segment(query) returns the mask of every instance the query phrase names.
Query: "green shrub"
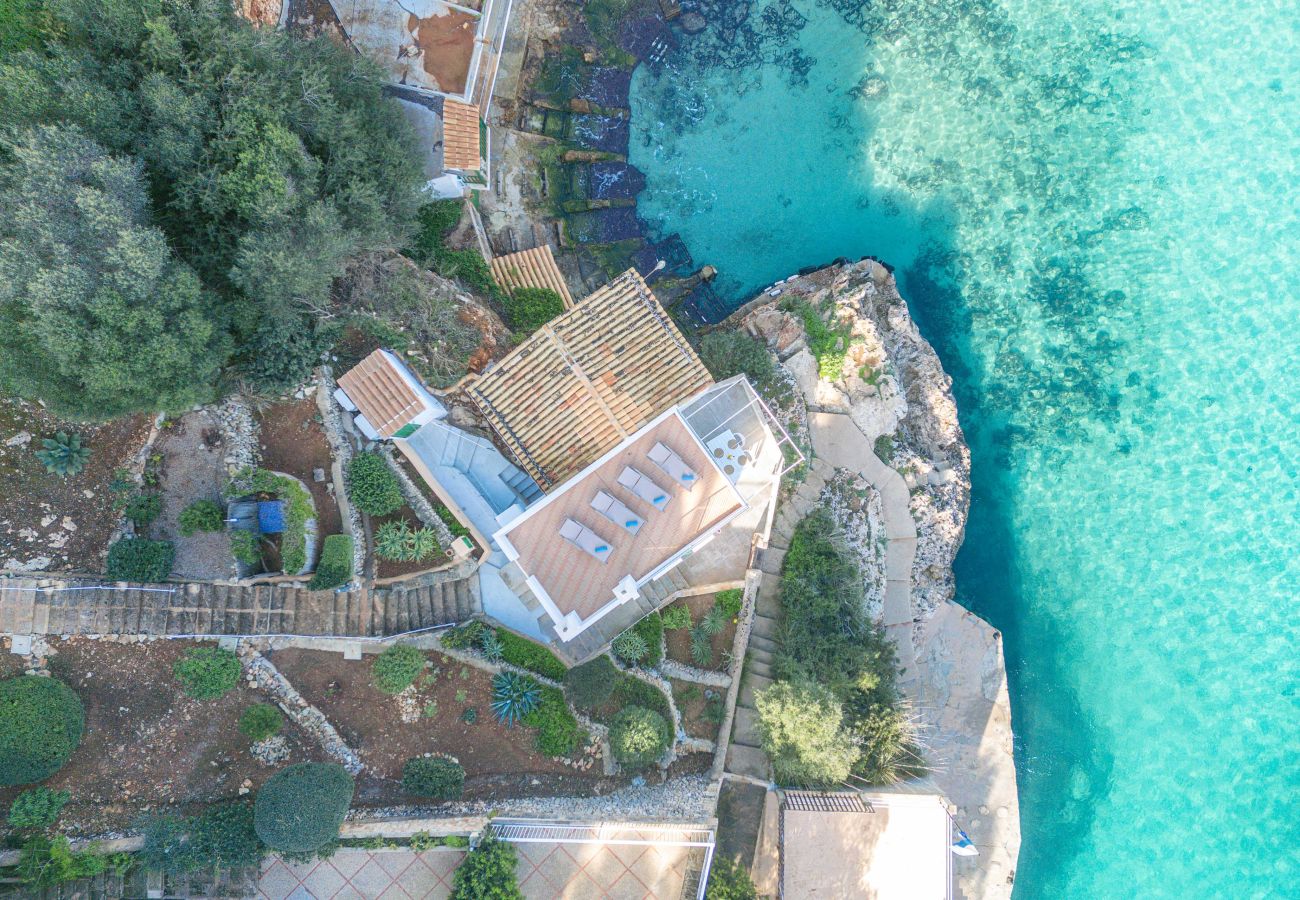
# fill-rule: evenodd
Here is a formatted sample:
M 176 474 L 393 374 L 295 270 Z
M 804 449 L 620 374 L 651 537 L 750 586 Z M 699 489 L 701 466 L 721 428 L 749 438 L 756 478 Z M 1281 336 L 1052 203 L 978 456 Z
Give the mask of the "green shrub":
M 544 755 L 553 758 L 569 757 L 586 741 L 587 735 L 570 710 L 560 689 L 543 685 L 540 702 L 537 707 L 522 717 L 522 725 L 536 729 L 535 748 Z
M 232 554 L 236 560 L 250 566 L 256 566 L 261 564 L 262 560 L 261 556 L 260 539 L 257 533 L 250 530 L 239 529 L 231 532 L 231 548 Z
M 156 541 L 133 537 L 126 537 L 115 542 L 109 550 L 105 576 L 110 580 L 143 583 L 165 581 L 170 574 L 175 554 L 174 545 L 168 541 Z
M 739 587 L 718 592 L 715 596 L 715 607 L 722 609 L 726 617 L 733 619 L 739 616 L 743 605 L 743 592 Z
M 735 330 L 709 332 L 701 341 L 699 349 L 700 359 L 717 380 L 723 380 L 744 373 L 756 386 L 765 384 L 774 376 L 775 368 L 773 358 L 766 346 L 743 331 Z
M 620 679 L 624 677 L 607 655 L 602 655 L 588 662 L 570 669 L 565 675 L 564 686 L 568 696 L 579 709 L 590 710 L 603 705 L 610 699 Z
M 383 651 L 372 663 L 372 674 L 376 687 L 381 691 L 388 694 L 398 694 L 411 685 L 426 665 L 426 658 L 421 650 L 408 644 L 394 644 Z
M 413 852 L 420 853 L 436 848 L 442 845 L 442 840 L 431 835 L 426 832 L 415 832 L 409 839 L 408 845 Z
M 24 790 L 13 801 L 8 816 L 8 822 L 12 827 L 21 829 L 26 828 L 42 829 L 53 825 L 62 809 L 71 797 L 69 791 L 57 791 L 41 786 Z
M 450 900 L 524 900 L 517 882 L 517 862 L 516 851 L 511 844 L 497 840 L 489 828 L 476 848 L 467 855 L 455 872 Z
M 513 725 L 535 709 L 540 701 L 540 685 L 530 676 L 508 671 L 499 673 L 492 679 L 493 695 L 491 706 L 499 721 L 507 725 Z
M 294 574 L 302 572 L 306 567 L 306 523 L 316 514 L 310 493 L 296 479 L 261 469 L 243 469 L 233 477 L 226 490 L 228 496 L 239 497 L 251 494 L 271 495 L 284 501 L 284 527 L 280 541 L 280 552 L 283 572 Z M 237 553 L 247 549 L 247 543 L 244 548 L 236 549 L 236 558 L 251 565 L 260 560 L 260 556 L 251 562 L 240 557 Z
M 502 646 L 502 659 L 506 662 L 533 672 L 556 681 L 563 680 L 567 670 L 565 665 L 548 649 L 542 645 L 502 628 L 496 628 L 496 636 Z
M 829 326 L 821 313 L 804 301 L 793 301 L 786 308 L 801 319 L 807 336 L 809 349 L 818 362 L 820 378 L 829 381 L 838 381 L 841 377 L 847 348 L 852 340 L 850 328 L 843 325 Z
M 216 647 L 196 647 L 188 650 L 173 666 L 173 674 L 186 694 L 195 699 L 206 700 L 219 698 L 237 685 L 241 672 L 241 664 L 235 652 Z
M 340 827 L 351 803 L 355 787 L 354 780 L 342 766 L 334 763 L 300 763 L 280 770 L 267 781 L 256 796 L 254 823 L 257 836 L 271 849 L 300 853 L 312 852 L 337 839 Z
M 0 680 L 0 787 L 25 784 L 43 780 L 61 769 L 80 742 L 84 726 L 84 709 L 80 700 L 70 687 L 56 679 L 32 675 Z
M 755 701 L 763 747 L 771 760 L 778 783 L 786 786 L 827 787 L 839 784 L 847 779 L 858 759 L 859 751 L 851 735 L 844 730 L 842 705 L 831 690 L 815 683 L 779 681 L 756 694 Z
M 17 868 L 17 875 L 24 884 L 34 888 L 44 888 L 101 874 L 107 869 L 109 858 L 93 850 L 73 851 L 67 837 L 59 835 L 52 839 L 35 834 L 23 843 Z
M 218 504 L 210 500 L 197 500 L 186 506 L 179 515 L 179 528 L 181 536 L 191 536 L 200 532 L 208 533 L 222 531 L 225 525 L 225 514 Z
M 481 633 L 478 647 L 484 658 L 493 663 L 499 663 L 503 660 L 504 647 L 496 631 L 486 630 Z
M 442 247 L 434 251 L 430 267 L 439 274 L 447 278 L 458 279 L 467 289 L 476 294 L 491 297 L 499 296 L 500 290 L 493 277 L 489 266 L 480 252 L 473 248 L 460 250 Z
M 249 706 L 241 716 L 239 723 L 239 730 L 254 743 L 265 740 L 277 734 L 283 726 L 283 717 L 280 711 L 276 706 L 265 703 L 256 703 Z
M 314 574 L 308 585 L 309 590 L 328 590 L 345 584 L 352 578 L 353 548 L 353 540 L 351 536 L 343 534 L 328 535 L 324 540 L 320 558 Z
M 692 624 L 692 615 L 689 607 L 683 603 L 678 603 L 665 608 L 662 612 L 661 618 L 663 628 L 667 630 L 678 630 L 690 628 Z
M 611 650 L 618 659 L 628 665 L 638 665 L 646 658 L 650 651 L 648 644 L 642 636 L 634 630 L 629 630 L 624 632 L 614 639 L 611 645 Z
M 256 867 L 262 858 L 266 849 L 255 831 L 254 805 L 246 800 L 212 805 L 194 817 L 156 816 L 146 821 L 143 830 L 144 843 L 139 853 L 141 861 L 146 868 L 173 874 L 221 868 L 233 869 Z
M 437 537 L 430 528 L 411 529 L 404 519 L 383 523 L 375 532 L 375 553 L 386 560 L 405 562 L 416 562 L 429 558 L 438 548 Z
M 403 767 L 402 786 L 407 793 L 444 800 L 458 800 L 462 793 L 465 776 L 464 770 L 457 762 L 439 757 L 417 757 L 407 761 Z
M 426 267 L 432 265 L 435 252 L 443 246 L 447 234 L 457 227 L 463 213 L 464 201 L 456 199 L 433 201 L 420 207 L 416 215 L 417 229 L 406 255 Z
M 634 625 L 632 631 L 641 637 L 648 649 L 647 654 L 641 659 L 641 664 L 647 667 L 655 667 L 660 663 L 663 657 L 663 627 L 662 618 L 659 613 L 655 611 L 644 617 Z
M 692 628 L 690 634 L 691 641 L 690 650 L 692 661 L 698 666 L 707 668 L 712 666 L 714 659 L 712 637 L 705 627 L 703 619 L 699 624 Z
M 715 604 L 700 621 L 696 627 L 702 632 L 710 637 L 722 634 L 730 620 L 725 610 Z
M 65 477 L 79 474 L 87 462 L 91 453 L 90 449 L 82 445 L 80 436 L 75 434 L 71 435 L 61 431 L 53 438 L 43 438 L 42 443 L 43 449 L 35 452 L 35 456 L 42 462 L 48 473 Z
M 162 511 L 162 500 L 161 495 L 155 492 L 143 492 L 134 495 L 128 500 L 124 509 L 124 515 L 138 528 L 142 528 L 154 522 Z
M 714 857 L 705 894 L 705 900 L 758 900 L 758 894 L 746 868 L 733 859 L 719 854 Z
M 526 287 L 516 289 L 506 297 L 505 304 L 509 325 L 515 330 L 530 333 L 554 319 L 564 311 L 564 302 L 562 296 L 551 289 Z
M 620 763 L 631 768 L 643 768 L 652 764 L 661 757 L 672 741 L 672 732 L 666 719 L 656 711 L 637 706 L 628 706 L 615 715 L 610 726 L 609 740 L 615 757 Z
M 380 454 L 369 452 L 355 454 L 348 466 L 347 474 L 348 496 L 358 510 L 372 516 L 383 516 L 395 512 L 404 505 L 399 482 Z
M 439 503 L 434 505 L 434 511 L 447 527 L 449 532 L 454 537 L 467 536 L 471 535 L 469 529 L 457 519 L 454 513 L 447 507 Z
M 625 674 L 616 687 L 613 702 L 620 709 L 627 706 L 640 706 L 659 712 L 666 720 L 670 720 L 672 716 L 668 700 L 664 692 L 655 685 L 640 678 Z

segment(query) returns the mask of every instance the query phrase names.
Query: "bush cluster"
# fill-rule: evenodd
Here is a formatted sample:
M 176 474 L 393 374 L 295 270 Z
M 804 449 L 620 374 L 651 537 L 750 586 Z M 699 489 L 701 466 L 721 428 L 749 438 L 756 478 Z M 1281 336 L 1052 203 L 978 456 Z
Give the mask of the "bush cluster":
M 12 827 L 22 829 L 28 828 L 39 829 L 46 828 L 54 824 L 60 812 L 70 798 L 70 791 L 57 791 L 41 786 L 22 791 L 14 800 L 9 810 L 8 821 Z
M 143 830 L 144 844 L 140 851 L 141 862 L 149 869 L 171 873 L 182 873 L 203 870 L 211 871 L 219 867 L 234 869 L 258 866 L 265 852 L 265 848 L 255 829 L 254 805 L 246 800 L 212 805 L 193 817 L 157 816 L 146 821 Z
M 348 466 L 347 479 L 349 498 L 359 511 L 372 516 L 382 516 L 395 512 L 404 505 L 399 482 L 383 457 L 379 453 L 363 452 L 354 455 Z
M 746 374 L 756 386 L 764 385 L 774 376 L 775 366 L 772 355 L 764 345 L 742 330 L 711 331 L 700 342 L 699 353 L 701 360 L 717 380 L 723 380 L 741 374 Z
M 25 784 L 43 780 L 61 769 L 80 742 L 84 727 L 84 709 L 80 700 L 70 687 L 58 679 L 29 675 L 0 681 L 0 787 Z
M 687 629 L 692 626 L 692 616 L 690 608 L 684 603 L 679 602 L 663 609 L 661 616 L 664 630 L 676 630 Z
M 407 761 L 403 767 L 402 786 L 406 793 L 443 800 L 458 800 L 462 793 L 465 776 L 464 768 L 455 761 L 440 757 L 416 757 Z
M 571 669 L 565 674 L 564 687 L 569 697 L 578 708 L 589 711 L 602 706 L 609 701 L 620 679 L 625 677 L 607 656 L 603 655 Z
M 126 537 L 120 539 L 112 545 L 109 551 L 106 568 L 106 576 L 109 580 L 142 583 L 163 582 L 170 576 L 175 554 L 174 545 L 168 541 L 157 541 L 134 537 Z
M 250 530 L 241 529 L 232 531 L 230 536 L 231 552 L 236 560 L 246 565 L 253 566 L 259 565 L 262 560 L 261 556 L 260 539 L 257 533 Z
M 538 674 L 556 681 L 562 680 L 565 676 L 567 668 L 551 651 L 539 643 L 529 640 L 503 628 L 496 628 L 496 637 L 501 646 L 501 657 L 503 661 Z
M 394 644 L 377 656 L 372 664 L 372 674 L 375 685 L 380 691 L 389 694 L 398 694 L 411 685 L 419 675 L 426 665 L 426 659 L 423 652 L 417 648 L 408 644 Z
M 235 652 L 216 647 L 197 647 L 190 649 L 174 663 L 173 674 L 187 695 L 198 700 L 218 699 L 237 685 L 241 672 L 241 664 Z
M 615 758 L 622 764 L 631 768 L 643 768 L 652 764 L 659 759 L 672 742 L 672 732 L 666 718 L 653 710 L 634 705 L 626 707 L 614 716 L 610 727 L 609 740 Z
M 454 874 L 450 900 L 522 900 L 523 895 L 519 889 L 517 879 L 517 858 L 515 849 L 510 843 L 498 840 L 489 829 L 475 849 L 468 854 Z
M 746 868 L 735 860 L 719 853 L 714 857 L 705 894 L 705 900 L 758 900 L 758 894 Z
M 22 882 L 32 888 L 42 889 L 69 882 L 96 876 L 107 870 L 111 861 L 118 859 L 117 854 L 111 857 L 93 850 L 73 851 L 68 838 L 62 834 L 49 839 L 43 835 L 33 835 L 23 843 L 17 867 L 17 875 Z M 124 868 L 129 868 L 129 855 L 124 864 Z
M 353 550 L 353 540 L 351 536 L 342 534 L 328 535 L 324 540 L 318 565 L 308 585 L 310 590 L 324 590 L 334 588 L 347 583 L 352 578 Z
M 225 515 L 220 505 L 210 500 L 203 499 L 192 502 L 183 509 L 179 517 L 179 529 L 182 536 L 190 536 L 202 532 L 218 532 L 224 529 L 225 523 Z
M 585 744 L 589 736 L 569 709 L 562 691 L 551 686 L 542 686 L 540 702 L 534 709 L 523 716 L 521 722 L 526 726 L 536 729 L 535 748 L 544 755 L 553 758 L 570 757 L 579 747 Z
M 283 725 L 283 717 L 280 711 L 276 706 L 265 703 L 256 703 L 249 706 L 241 716 L 238 727 L 241 733 L 254 743 L 262 741 L 274 736 L 280 731 Z
M 150 491 L 135 494 L 127 500 L 124 510 L 124 514 L 134 525 L 138 529 L 143 528 L 155 521 L 162 511 L 162 499 L 159 493 Z
M 829 787 L 845 781 L 858 757 L 857 746 L 842 730 L 843 710 L 838 698 L 827 688 L 807 681 L 791 682 L 779 681 L 754 696 L 764 748 L 771 760 L 778 783 Z
M 507 318 L 512 329 L 526 333 L 531 333 L 558 316 L 564 311 L 564 300 L 558 293 L 550 289 L 525 287 L 515 289 L 505 299 Z
M 743 591 L 737 587 L 718 592 L 715 596 L 715 607 L 721 609 L 726 617 L 734 619 L 739 615 L 743 605 Z
M 355 788 L 354 780 L 341 765 L 330 763 L 300 763 L 281 770 L 271 777 L 257 794 L 254 811 L 254 825 L 257 836 L 270 848 L 291 853 L 307 853 L 315 851 L 337 839 L 340 827 L 351 803 Z

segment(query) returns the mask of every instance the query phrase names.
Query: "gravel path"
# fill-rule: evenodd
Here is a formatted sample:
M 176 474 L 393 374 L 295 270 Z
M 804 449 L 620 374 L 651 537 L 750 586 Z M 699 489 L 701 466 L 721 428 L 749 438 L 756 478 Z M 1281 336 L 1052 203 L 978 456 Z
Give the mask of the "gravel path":
M 162 465 L 163 511 L 152 529 L 155 533 L 175 542 L 176 552 L 172 576 L 203 580 L 223 579 L 234 576 L 234 564 L 227 532 L 199 533 L 189 537 L 180 536 L 178 522 L 181 511 L 195 500 L 208 499 L 222 504 L 221 489 L 225 480 L 224 443 L 217 420 L 205 409 L 188 413 L 164 433 L 156 446 L 164 458 Z

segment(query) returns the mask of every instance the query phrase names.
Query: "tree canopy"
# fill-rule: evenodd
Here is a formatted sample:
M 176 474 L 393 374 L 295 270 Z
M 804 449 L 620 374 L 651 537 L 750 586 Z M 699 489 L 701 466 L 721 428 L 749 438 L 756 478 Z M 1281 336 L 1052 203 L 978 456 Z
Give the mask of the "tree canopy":
M 383 96 L 383 76 L 371 63 L 324 37 L 308 41 L 276 29 L 256 28 L 236 15 L 227 0 L 49 0 L 51 24 L 41 42 L 26 40 L 0 61 L 0 109 L 13 137 L 0 156 L 6 187 L 21 201 L 43 184 L 74 176 L 48 209 L 33 208 L 0 232 L 12 256 L 33 256 L 26 279 L 0 301 L 6 316 L 24 323 L 39 321 L 31 307 L 69 309 L 38 333 L 5 349 L 14 369 L 29 367 L 36 373 L 25 380 L 6 375 L 6 389 L 45 399 L 35 388 L 57 373 L 61 398 L 75 376 L 94 384 L 139 384 L 127 364 L 155 365 L 154 381 L 170 392 L 142 386 L 107 409 L 88 400 L 80 408 L 60 402 L 66 413 L 108 415 L 128 409 L 181 405 L 215 384 L 216 363 L 233 360 L 256 385 L 277 391 L 305 375 L 323 345 L 309 313 L 326 306 L 332 281 L 360 251 L 404 244 L 413 222 L 422 176 L 411 131 L 395 101 Z M 88 277 L 40 278 L 38 265 L 97 242 L 113 221 L 125 227 L 122 237 L 93 248 Z M 79 359 L 80 366 L 100 365 L 95 377 L 66 371 L 81 342 L 87 342 L 85 319 L 118 340 Z M 131 361 L 112 355 L 128 334 L 140 337 Z M 31 300 L 28 284 L 61 291 L 56 302 Z M 191 347 L 190 371 L 178 374 L 173 355 Z M 89 190 L 102 200 L 80 202 Z

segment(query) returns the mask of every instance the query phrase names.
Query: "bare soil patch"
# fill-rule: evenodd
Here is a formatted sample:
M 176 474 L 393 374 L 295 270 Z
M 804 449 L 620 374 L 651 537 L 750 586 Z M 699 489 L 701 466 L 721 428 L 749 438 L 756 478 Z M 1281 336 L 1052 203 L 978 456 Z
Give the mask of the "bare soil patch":
M 682 717 L 684 729 L 688 736 L 698 738 L 716 741 L 723 716 L 725 712 L 726 689 L 675 679 L 669 679 L 673 691 L 674 701 Z
M 162 513 L 150 528 L 152 536 L 173 541 L 176 549 L 173 576 L 201 580 L 226 579 L 235 573 L 228 532 L 198 533 L 187 537 L 180 534 L 179 516 L 186 507 L 197 500 L 210 500 L 224 506 L 222 494 L 226 473 L 224 462 L 225 444 L 220 425 L 207 410 L 196 410 L 168 423 L 156 444 L 156 452 L 162 456 L 161 467 Z
M 310 490 L 315 505 L 317 533 L 316 549 L 318 554 L 325 536 L 342 533 L 342 520 L 334 494 L 331 473 L 332 455 L 319 418 L 319 409 L 313 397 L 303 400 L 271 404 L 255 413 L 261 430 L 262 468 L 295 476 Z M 324 471 L 325 481 L 318 483 L 313 475 L 317 469 Z
M 189 648 L 201 643 L 169 640 L 123 644 L 79 638 L 51 641 L 49 669 L 78 693 L 87 711 L 84 738 L 66 766 L 44 783 L 52 788 L 70 791 L 72 796 L 59 824 L 75 833 L 95 835 L 128 827 L 146 812 L 167 809 L 194 811 L 209 803 L 236 798 L 246 778 L 255 791 L 279 766 L 324 757 L 317 745 L 286 719 L 282 732 L 291 750 L 289 758 L 276 766 L 263 766 L 249 753 L 249 742 L 236 728 L 240 715 L 253 702 L 272 702 L 269 696 L 242 683 L 218 700 L 200 701 L 186 697 L 172 676 L 173 663 Z M 7 806 L 22 788 L 0 789 L 0 805 Z
M 700 666 L 691 656 L 691 638 L 689 629 L 665 630 L 665 638 L 667 656 L 675 661 L 698 668 L 717 670 L 724 668 L 724 653 L 732 649 L 737 624 L 733 620 L 729 620 L 725 628 L 712 638 L 712 662 L 706 666 Z M 711 593 L 681 598 L 670 605 L 686 604 L 690 608 L 694 625 L 698 623 L 715 604 L 715 595 Z
M 147 439 L 151 420 L 143 414 L 98 424 L 68 422 L 53 416 L 37 404 L 0 397 L 0 568 L 17 568 L 25 563 L 41 562 L 41 570 L 101 572 L 107 544 L 120 519 L 109 488 L 116 470 L 126 466 Z M 79 435 L 92 452 L 84 469 L 75 476 L 64 477 L 48 474 L 33 452 L 41 448 L 41 440 L 61 431 Z
M 431 663 L 414 687 L 394 697 L 375 689 L 371 675 L 372 656 L 358 661 L 343 660 L 342 654 L 286 648 L 270 654 L 272 661 L 309 702 L 319 707 L 349 745 L 357 750 L 366 768 L 358 778 L 357 804 L 378 805 L 418 801 L 400 789 L 401 770 L 408 759 L 428 753 L 441 753 L 456 757 L 466 771 L 465 799 L 491 799 L 555 793 L 586 795 L 605 792 L 618 782 L 582 773 L 533 750 L 534 731 L 522 726 L 507 727 L 497 722 L 491 710 L 491 674 L 437 653 L 426 654 Z M 476 722 L 467 723 L 461 718 L 467 707 L 477 710 Z

